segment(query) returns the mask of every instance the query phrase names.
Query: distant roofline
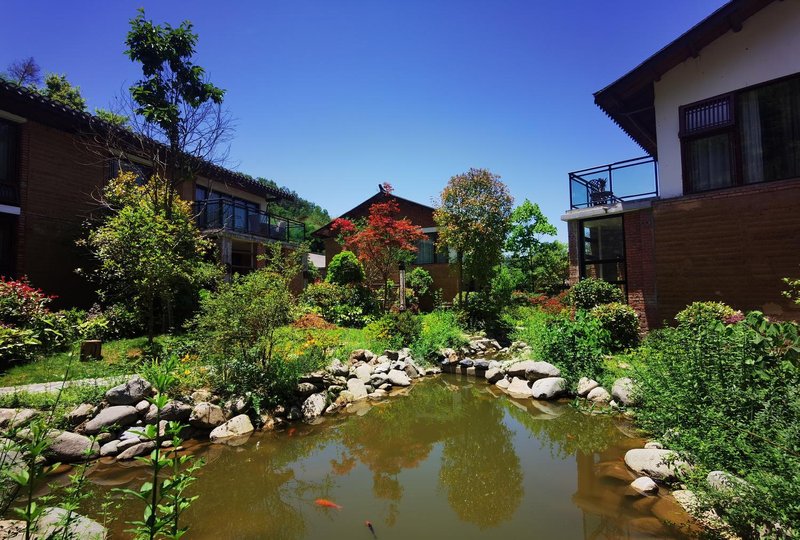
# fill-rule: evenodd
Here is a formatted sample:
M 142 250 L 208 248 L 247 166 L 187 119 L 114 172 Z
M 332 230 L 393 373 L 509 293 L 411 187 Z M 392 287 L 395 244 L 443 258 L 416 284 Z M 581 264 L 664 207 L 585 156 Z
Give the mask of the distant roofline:
M 372 204 L 373 200 L 382 196 L 387 196 L 423 208 L 432 212 L 435 211 L 435 208 L 394 194 L 395 193 L 386 193 L 379 191 L 354 207 L 333 219 L 325 225 L 310 233 L 311 236 L 321 238 L 330 237 L 331 235 L 329 231 L 332 224 L 336 219 L 345 218 L 352 214 L 367 204 Z

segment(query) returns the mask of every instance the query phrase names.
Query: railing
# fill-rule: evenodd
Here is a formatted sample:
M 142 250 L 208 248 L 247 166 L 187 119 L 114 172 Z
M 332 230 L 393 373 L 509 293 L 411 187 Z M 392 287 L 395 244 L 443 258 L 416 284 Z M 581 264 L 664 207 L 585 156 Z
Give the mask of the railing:
M 633 159 L 581 170 L 569 173 L 570 197 L 570 208 L 575 209 L 615 203 L 658 196 L 658 174 L 656 161 L 651 155 L 639 158 Z
M 19 206 L 19 187 L 17 183 L 4 182 L 0 182 L 0 204 L 3 204 L 15 206 Z
M 304 223 L 286 218 L 271 215 L 263 211 L 255 209 L 245 204 L 225 199 L 208 199 L 194 202 L 193 205 L 198 225 L 201 230 L 221 230 L 238 232 L 291 243 L 299 243 L 304 241 L 306 237 L 306 229 Z

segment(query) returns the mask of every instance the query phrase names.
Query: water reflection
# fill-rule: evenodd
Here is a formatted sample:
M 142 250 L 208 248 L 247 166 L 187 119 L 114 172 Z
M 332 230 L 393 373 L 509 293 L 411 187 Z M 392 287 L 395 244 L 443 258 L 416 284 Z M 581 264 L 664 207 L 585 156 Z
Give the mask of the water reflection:
M 626 449 L 641 443 L 624 434 L 613 417 L 584 415 L 566 404 L 544 403 L 494 396 L 492 387 L 479 382 L 448 376 L 415 385 L 407 395 L 378 404 L 360 403 L 353 413 L 328 418 L 320 425 L 298 427 L 291 432 L 259 434 L 237 449 L 203 444 L 196 449 L 209 460 L 194 488 L 201 496 L 185 516 L 192 527 L 187 538 L 348 538 L 367 533 L 363 521 L 372 520 L 381 539 L 438 536 L 472 538 L 525 535 L 543 538 L 682 538 L 662 522 L 681 520 L 671 499 L 631 497 L 628 486 L 632 476 L 621 459 Z M 115 486 L 138 487 L 146 478 L 145 468 L 107 463 L 95 466 L 90 477 L 100 494 L 83 510 L 96 517 L 101 499 Z M 126 501 L 119 510 L 120 520 L 111 526 L 115 537 L 126 538 L 124 521 L 140 517 L 141 509 Z M 312 502 L 318 498 L 330 499 L 343 506 L 341 511 L 319 508 Z

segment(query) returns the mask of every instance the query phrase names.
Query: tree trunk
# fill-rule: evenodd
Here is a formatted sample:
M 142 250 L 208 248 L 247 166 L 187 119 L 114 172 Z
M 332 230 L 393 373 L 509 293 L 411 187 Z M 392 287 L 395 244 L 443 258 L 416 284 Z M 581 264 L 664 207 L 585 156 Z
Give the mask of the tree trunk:
M 463 252 L 459 251 L 457 256 L 458 272 L 458 300 L 459 306 L 462 306 L 463 296 Z

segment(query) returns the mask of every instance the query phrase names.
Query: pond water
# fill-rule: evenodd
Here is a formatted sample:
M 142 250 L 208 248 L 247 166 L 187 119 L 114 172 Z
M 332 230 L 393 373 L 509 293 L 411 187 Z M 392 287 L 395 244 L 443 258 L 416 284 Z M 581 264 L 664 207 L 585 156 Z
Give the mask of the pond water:
M 287 539 L 369 539 L 373 536 L 364 521 L 371 521 L 378 539 L 471 538 L 611 539 L 616 538 L 686 538 L 679 530 L 663 522 L 684 522 L 686 518 L 670 496 L 648 498 L 632 497 L 627 486 L 632 478 L 621 459 L 627 449 L 643 444 L 625 433 L 630 429 L 614 417 L 585 415 L 569 405 L 510 399 L 482 381 L 443 375 L 404 389 L 405 394 L 379 403 L 359 402 L 351 413 L 328 417 L 318 425 L 299 425 L 287 431 L 256 434 L 239 447 L 202 444 L 193 449 L 208 460 L 192 490 L 201 496 L 184 516 L 191 527 L 186 538 Z M 83 511 L 98 520 L 100 500 L 119 497 L 113 487 L 138 487 L 147 477 L 142 465 L 99 462 L 89 474 L 97 494 Z M 115 513 L 112 538 L 126 538 L 124 520 L 141 518 L 141 508 L 127 499 Z M 341 509 L 323 508 L 314 503 L 320 497 L 341 505 Z

